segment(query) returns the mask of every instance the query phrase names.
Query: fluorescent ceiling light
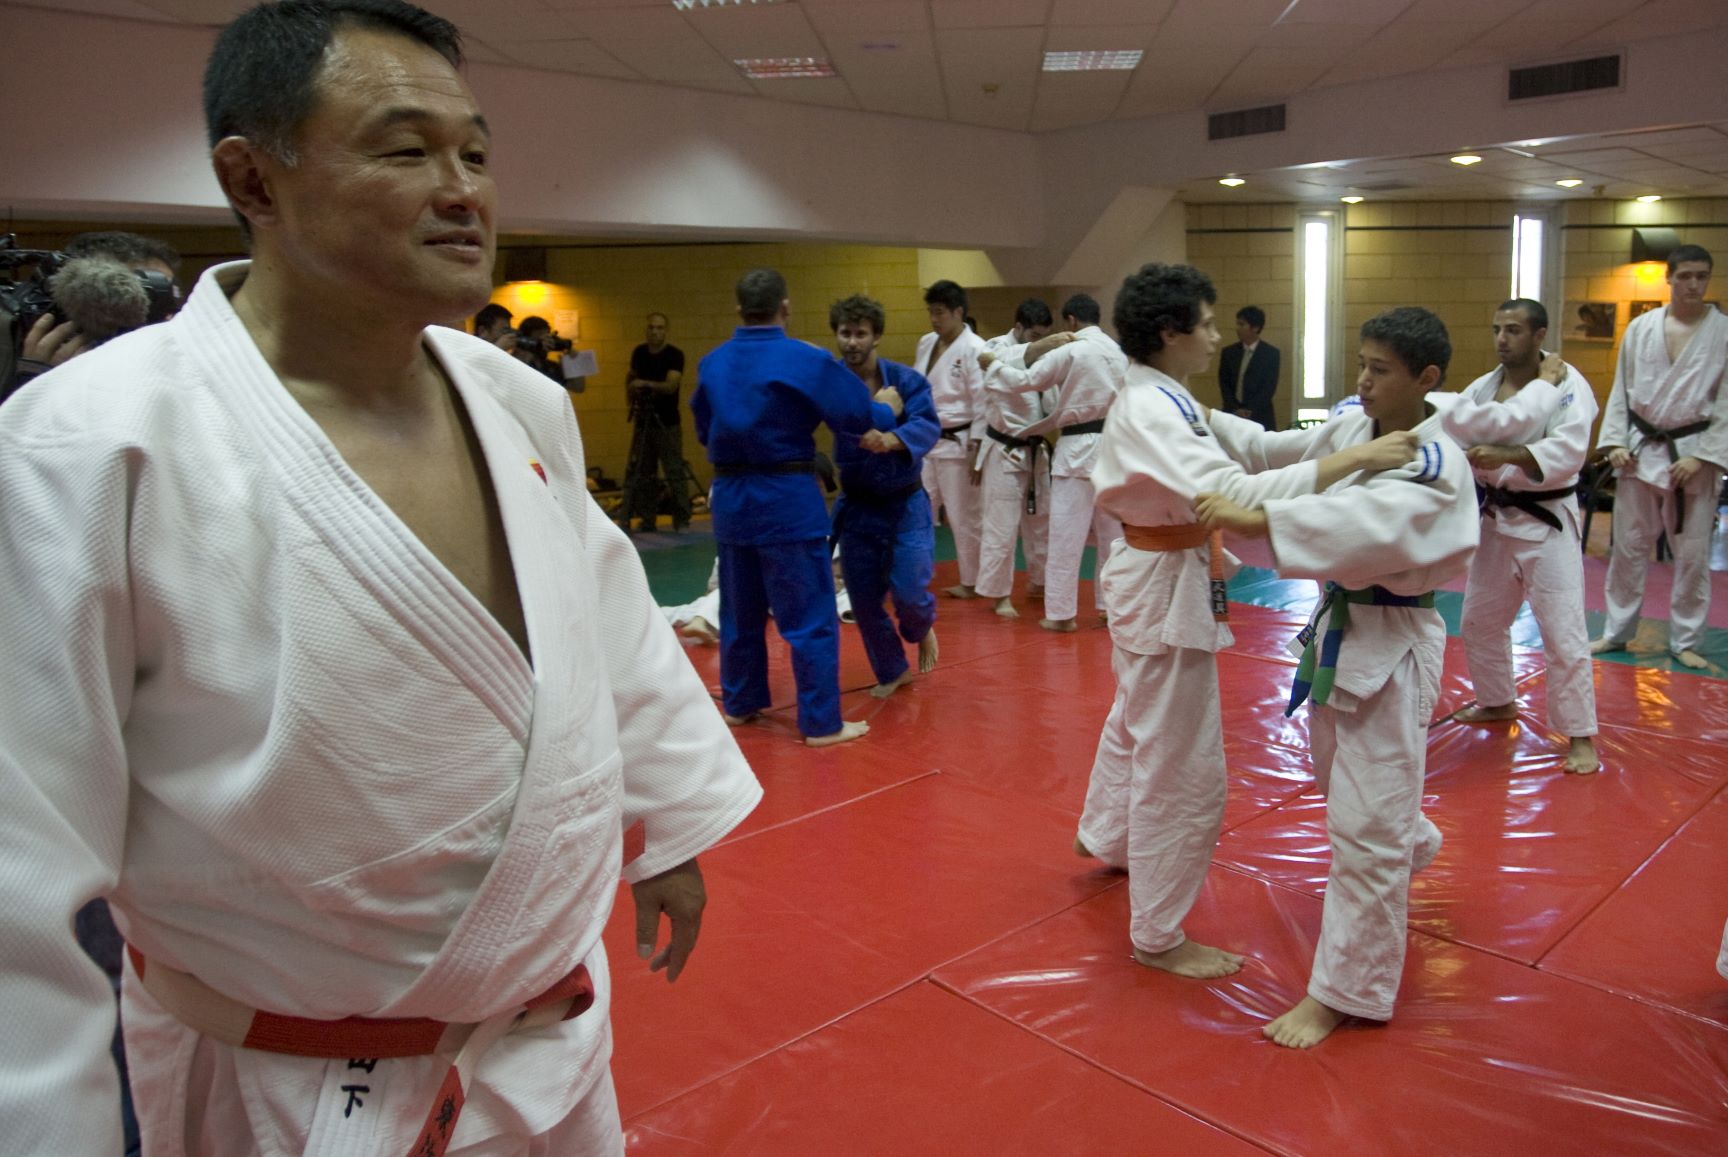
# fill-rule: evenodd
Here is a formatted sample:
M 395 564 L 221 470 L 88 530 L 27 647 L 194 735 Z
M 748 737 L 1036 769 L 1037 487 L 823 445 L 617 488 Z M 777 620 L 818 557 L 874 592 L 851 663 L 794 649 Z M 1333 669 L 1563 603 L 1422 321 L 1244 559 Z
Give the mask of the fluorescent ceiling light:
M 1103 70 L 1126 71 L 1136 68 L 1142 60 L 1143 50 L 1095 50 L 1091 51 L 1047 51 L 1044 55 L 1042 71 L 1084 71 Z
M 680 11 L 750 5 L 778 3 L 778 0 L 672 0 L 673 7 Z
M 1245 179 L 1232 176 L 1219 179 L 1218 183 L 1224 186 L 1233 188 L 1245 184 Z
M 1481 162 L 1483 158 L 1481 156 L 1472 154 L 1461 154 L 1450 157 L 1452 163 L 1467 167 Z
M 1340 198 L 1341 202 L 1347 204 L 1356 204 L 1361 202 L 1365 199 L 1359 195 L 1344 196 Z
M 1565 188 L 1574 188 L 1582 184 L 1582 179 L 1570 178 L 1568 179 L 1562 179 L 1555 182 L 1558 186 Z
M 822 78 L 837 76 L 837 72 L 828 61 L 811 57 L 780 57 L 768 58 L 737 59 L 732 62 L 750 79 Z
M 1643 203 L 1654 203 L 1662 200 L 1661 195 L 1652 194 L 1638 196 L 1636 200 Z

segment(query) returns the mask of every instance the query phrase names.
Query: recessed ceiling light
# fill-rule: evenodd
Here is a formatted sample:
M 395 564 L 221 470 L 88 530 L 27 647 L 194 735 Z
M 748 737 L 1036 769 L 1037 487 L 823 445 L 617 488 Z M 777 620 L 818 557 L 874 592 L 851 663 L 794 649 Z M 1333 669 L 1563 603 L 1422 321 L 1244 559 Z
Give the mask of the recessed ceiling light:
M 828 61 L 811 57 L 764 58 L 737 59 L 732 62 L 750 79 L 824 78 L 837 76 L 837 72 Z
M 1565 188 L 1574 188 L 1582 184 L 1582 179 L 1570 178 L 1568 179 L 1562 179 L 1555 182 L 1558 186 Z
M 1245 184 L 1245 179 L 1232 176 L 1219 179 L 1218 183 L 1224 186 L 1233 188 Z
M 1638 196 L 1636 200 L 1643 203 L 1654 203 L 1662 200 L 1661 195 L 1652 194 Z
M 1358 204 L 1365 199 L 1359 195 L 1351 195 L 1349 196 L 1344 196 L 1340 198 L 1341 202 L 1347 204 Z
M 1483 158 L 1481 156 L 1473 154 L 1461 154 L 1450 157 L 1451 162 L 1463 166 L 1470 166 L 1481 162 Z
M 1048 51 L 1044 53 L 1042 71 L 1085 71 L 1100 70 L 1123 71 L 1132 70 L 1138 66 L 1143 56 L 1143 50 L 1094 50 L 1090 51 Z

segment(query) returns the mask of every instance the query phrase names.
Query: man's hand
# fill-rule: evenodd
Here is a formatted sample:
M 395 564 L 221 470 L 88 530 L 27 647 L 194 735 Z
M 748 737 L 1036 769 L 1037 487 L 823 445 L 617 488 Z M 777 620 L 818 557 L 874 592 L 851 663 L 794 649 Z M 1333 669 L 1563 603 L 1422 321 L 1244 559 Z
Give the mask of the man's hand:
M 1220 493 L 1210 492 L 1197 495 L 1195 502 L 1197 520 L 1206 527 L 1226 530 L 1244 538 L 1263 538 L 1269 534 L 1269 526 L 1267 518 L 1263 511 L 1246 509 Z
M 1234 410 L 1235 415 L 1242 418 L 1252 418 L 1252 411 L 1245 407 Z
M 1466 457 L 1473 466 L 1481 469 L 1496 470 L 1512 464 L 1519 467 L 1530 477 L 1539 480 L 1542 476 L 1541 468 L 1527 447 L 1522 445 L 1500 445 L 1484 444 L 1473 447 L 1466 451 Z
M 1607 459 L 1611 467 L 1617 470 L 1626 466 L 1632 461 L 1631 455 L 1625 447 L 1611 447 L 1606 449 Z
M 1560 354 L 1551 352 L 1546 354 L 1541 363 L 1538 376 L 1551 383 L 1557 385 L 1562 383 L 1566 374 L 1566 364 Z
M 518 335 L 514 329 L 506 331 L 494 340 L 494 344 L 503 350 L 513 352 L 516 344 Z
M 1377 471 L 1400 468 L 1410 463 L 1415 457 L 1418 441 L 1416 434 L 1412 431 L 1406 430 L 1389 433 L 1355 448 L 1358 470 Z
M 21 361 L 37 363 L 43 370 L 62 364 L 85 350 L 87 341 L 70 320 L 54 325 L 54 314 L 44 314 L 33 323 L 24 340 L 20 352 Z
M 985 350 L 978 355 L 978 361 L 981 368 L 986 371 L 998 360 L 995 354 L 991 351 Z
M 1028 345 L 1023 359 L 1025 366 L 1030 367 L 1043 356 L 1051 351 L 1076 340 L 1076 335 L 1066 331 L 1057 331 Z
M 637 956 L 649 961 L 650 971 L 666 970 L 668 982 L 676 981 L 694 950 L 706 901 L 705 887 L 697 862 L 694 858 L 664 872 L 631 886 L 636 909 Z M 660 917 L 663 911 L 671 922 L 670 943 L 656 955 Z
M 896 388 L 889 386 L 877 392 L 874 396 L 874 400 L 887 406 L 897 418 L 904 413 L 904 405 L 902 397 Z
M 1676 461 L 1671 468 L 1671 475 L 1677 487 L 1685 486 L 1703 467 L 1702 460 L 1692 456 L 1686 456 Z
M 860 437 L 860 447 L 871 453 L 882 454 L 904 449 L 904 444 L 895 433 L 871 430 Z

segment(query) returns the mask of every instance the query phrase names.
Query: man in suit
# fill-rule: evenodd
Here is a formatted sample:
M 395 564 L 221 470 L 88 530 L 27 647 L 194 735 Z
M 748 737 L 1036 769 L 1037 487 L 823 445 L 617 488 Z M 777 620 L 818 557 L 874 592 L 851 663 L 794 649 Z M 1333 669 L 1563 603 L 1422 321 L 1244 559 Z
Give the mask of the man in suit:
M 1269 430 L 1277 428 L 1274 404 L 1280 373 L 1280 351 L 1268 343 L 1261 342 L 1260 335 L 1265 323 L 1265 312 L 1257 306 L 1248 305 L 1236 313 L 1236 331 L 1240 340 L 1221 352 L 1219 377 L 1223 411 L 1256 421 Z

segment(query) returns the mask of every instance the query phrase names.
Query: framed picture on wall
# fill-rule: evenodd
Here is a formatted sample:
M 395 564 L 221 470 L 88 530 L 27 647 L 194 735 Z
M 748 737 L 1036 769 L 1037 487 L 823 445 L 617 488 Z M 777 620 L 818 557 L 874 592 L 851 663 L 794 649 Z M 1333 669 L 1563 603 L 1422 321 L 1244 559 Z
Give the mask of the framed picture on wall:
M 1567 340 L 1613 342 L 1618 314 L 1618 303 L 1610 301 L 1580 301 L 1572 300 L 1565 303 L 1561 327 Z
M 1665 305 L 1662 300 L 1636 300 L 1628 303 L 1628 323 L 1645 313 Z

